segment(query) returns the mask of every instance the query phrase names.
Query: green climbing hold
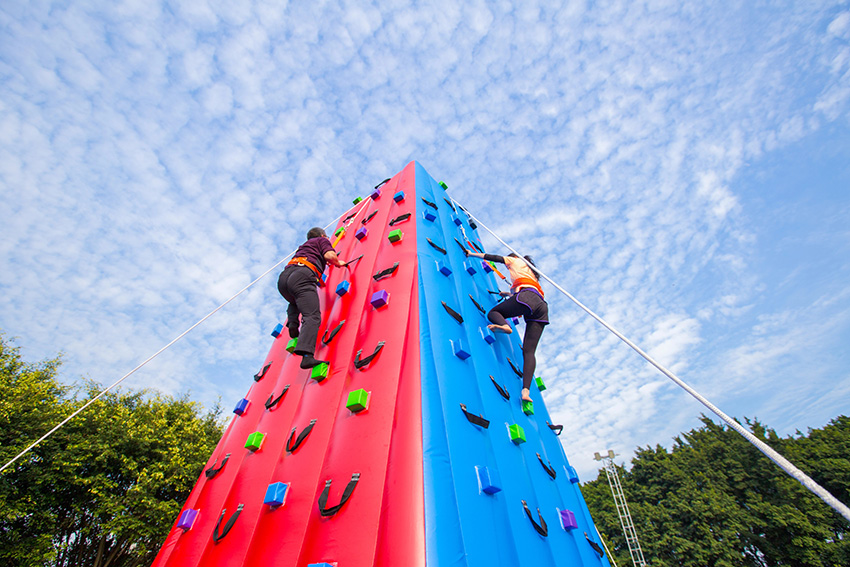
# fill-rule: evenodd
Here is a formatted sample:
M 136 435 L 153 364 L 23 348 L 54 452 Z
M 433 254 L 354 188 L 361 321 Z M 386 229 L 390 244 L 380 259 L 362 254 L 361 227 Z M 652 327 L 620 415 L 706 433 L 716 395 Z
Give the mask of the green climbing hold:
M 533 403 L 532 401 L 522 401 L 522 410 L 525 415 L 532 415 L 534 414 Z
M 324 379 L 328 377 L 329 371 L 329 363 L 322 363 L 312 368 L 311 374 L 311 378 L 319 382 L 323 381 Z
M 353 200 L 353 204 L 356 205 L 362 201 L 363 199 L 362 197 L 358 197 Z
M 518 445 L 526 442 L 526 437 L 523 429 L 519 424 L 514 424 L 509 426 L 509 432 L 511 440 L 514 444 Z
M 295 348 L 296 348 L 298 339 L 297 338 L 293 338 L 287 343 L 286 350 L 291 353 L 294 352 Z
M 340 227 L 334 232 L 334 236 L 338 236 L 345 231 L 345 227 Z
M 359 389 L 349 393 L 348 399 L 346 404 L 346 408 L 353 412 L 358 412 L 366 410 L 369 394 L 365 389 Z
M 447 190 L 448 188 L 446 183 L 442 181 L 440 181 L 439 184 L 444 190 Z
M 391 243 L 395 243 L 401 241 L 403 237 L 403 232 L 399 229 L 397 229 L 392 231 L 388 234 L 388 238 Z
M 535 382 L 540 392 L 546 390 L 546 387 L 541 377 L 535 377 Z
M 250 434 L 245 444 L 245 447 L 253 452 L 259 450 L 264 440 L 265 434 L 259 432 L 255 432 Z

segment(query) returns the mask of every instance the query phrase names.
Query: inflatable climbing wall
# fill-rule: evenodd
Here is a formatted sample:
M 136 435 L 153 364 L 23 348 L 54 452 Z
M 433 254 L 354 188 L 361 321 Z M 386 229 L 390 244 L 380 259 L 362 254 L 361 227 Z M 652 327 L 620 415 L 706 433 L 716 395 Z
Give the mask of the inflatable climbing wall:
M 551 423 L 540 393 L 546 387 L 539 377 L 532 389 L 533 404 L 520 404 L 522 326 L 510 336 L 488 332 L 486 314 L 498 298 L 499 275 L 490 264 L 464 255 L 461 247 L 480 248 L 475 223 L 419 164 L 412 162 L 345 214 L 332 238 L 342 259 L 361 258 L 348 269 L 330 268 L 319 292 L 323 317 L 316 357 L 330 362 L 311 370 L 301 370 L 287 331 L 278 324 L 269 353 L 235 407 L 235 415 L 197 483 L 155 561 L 154 567 L 223 566 L 361 567 L 372 566 L 593 566 L 609 564 L 558 437 L 562 427 Z M 285 301 L 272 308 L 284 313 Z

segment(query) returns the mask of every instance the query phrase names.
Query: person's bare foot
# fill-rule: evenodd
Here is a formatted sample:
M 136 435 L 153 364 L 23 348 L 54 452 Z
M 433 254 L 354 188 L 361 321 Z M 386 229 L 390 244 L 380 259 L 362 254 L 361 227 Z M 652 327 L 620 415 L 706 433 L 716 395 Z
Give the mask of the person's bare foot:
M 526 388 L 523 388 L 521 392 L 521 397 L 522 401 L 524 401 L 531 402 L 532 400 L 530 396 L 530 390 Z
M 512 328 L 508 325 L 501 325 L 491 324 L 487 327 L 492 331 L 508 334 L 512 334 Z

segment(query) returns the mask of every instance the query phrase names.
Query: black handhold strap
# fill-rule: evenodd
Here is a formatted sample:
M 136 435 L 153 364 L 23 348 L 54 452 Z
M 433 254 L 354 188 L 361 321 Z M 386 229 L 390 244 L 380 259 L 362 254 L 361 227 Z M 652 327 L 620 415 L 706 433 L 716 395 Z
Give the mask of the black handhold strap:
M 375 210 L 366 217 L 361 222 L 362 225 L 366 225 L 378 212 L 378 210 Z
M 510 395 L 508 391 L 497 383 L 495 379 L 491 374 L 490 378 L 497 390 L 504 399 L 508 400 L 510 399 Z
M 389 222 L 389 226 L 393 226 L 395 224 L 400 223 L 410 218 L 411 214 L 410 212 L 400 215 Z
M 597 543 L 590 539 L 590 538 L 586 532 L 584 534 L 586 539 L 589 544 L 599 556 L 600 558 L 604 556 L 604 554 L 603 550 Z
M 269 369 L 272 363 L 271 362 L 267 364 L 266 364 L 261 371 L 254 375 L 254 379 L 257 383 L 259 381 L 265 376 Z
M 344 225 L 351 219 L 356 216 L 357 212 L 354 212 L 349 215 L 342 220 L 342 224 Z
M 553 479 L 555 479 L 557 474 L 554 468 L 551 467 L 551 461 L 548 465 L 543 462 L 541 455 L 537 452 L 537 457 L 544 469 L 549 475 Z
M 387 277 L 392 274 L 397 270 L 399 264 L 397 261 L 393 266 L 377 273 L 373 275 L 373 280 L 378 281 L 383 278 Z
M 380 341 L 377 345 L 375 349 L 372 354 L 362 359 L 360 357 L 362 350 L 358 350 L 356 354 L 354 362 L 355 368 L 359 369 L 369 364 L 378 354 L 386 343 L 384 341 Z
M 456 242 L 463 252 L 465 256 L 468 256 L 469 252 L 463 244 L 456 238 L 454 238 L 455 243 Z
M 211 479 L 215 477 L 224 467 L 228 460 L 231 454 L 227 453 L 221 464 L 218 468 L 214 468 L 217 462 L 217 458 L 213 464 L 210 468 L 205 470 L 205 475 L 207 479 Z
M 331 342 L 341 329 L 344 324 L 345 324 L 346 320 L 342 320 L 328 335 L 328 330 L 326 330 L 321 339 L 323 344 L 327 345 Z
M 489 428 L 490 421 L 484 418 L 480 414 L 477 416 L 468 412 L 467 408 L 465 404 L 461 403 L 460 406 L 464 414 L 468 420 L 470 422 L 485 429 Z
M 445 309 L 458 323 L 463 324 L 464 320 L 462 316 L 457 312 L 448 306 L 443 300 L 441 303 Z
M 360 478 L 360 473 L 353 473 L 351 479 L 345 488 L 339 504 L 326 509 L 326 507 L 332 480 L 327 480 L 324 488 L 318 500 L 319 510 L 322 517 L 330 517 L 337 513 L 340 509 L 350 498 Z
M 427 205 L 431 207 L 436 210 L 438 210 L 438 208 L 436 204 L 427 200 L 424 197 L 420 199 Z
M 478 245 L 474 242 L 470 240 L 469 242 L 478 252 L 483 253 L 483 249 Z
M 506 357 L 509 364 L 514 373 L 519 377 L 522 378 L 522 373 L 514 364 L 509 357 Z
M 448 198 L 444 198 L 444 199 L 446 202 L 451 208 L 453 212 L 457 213 L 457 211 L 454 205 Z
M 289 437 L 286 444 L 286 450 L 291 453 L 295 451 L 304 441 L 311 431 L 317 421 L 316 419 L 312 419 L 309 425 L 298 435 L 293 445 L 293 438 L 297 429 L 298 428 L 293 428 Z
M 244 507 L 244 504 L 239 504 L 236 510 L 225 525 L 223 531 L 219 534 L 219 529 L 227 509 L 223 509 L 213 532 L 212 537 L 214 542 L 217 543 L 223 539 L 229 532 L 232 528 Z
M 377 189 L 391 180 L 391 178 L 387 178 L 375 186 L 374 188 Z
M 290 387 L 289 383 L 284 388 L 280 395 L 276 398 L 274 398 L 274 393 L 272 393 L 264 404 L 266 409 L 269 410 L 278 404 L 287 392 Z
M 426 238 L 427 242 L 435 249 L 443 254 L 446 254 L 446 250 L 433 242 L 430 238 Z
M 486 311 L 484 309 L 474 298 L 470 293 L 469 296 L 475 306 L 479 311 L 482 315 L 486 315 Z
M 547 525 L 540 512 L 539 508 L 537 509 L 540 525 L 535 521 L 529 508 L 528 507 L 527 503 L 524 499 L 522 502 L 525 511 L 529 519 L 532 523 L 535 530 L 541 535 L 545 537 L 548 536 L 548 529 Z
M 550 424 L 547 420 L 546 422 L 547 426 L 558 436 L 562 433 L 564 425 L 556 425 Z

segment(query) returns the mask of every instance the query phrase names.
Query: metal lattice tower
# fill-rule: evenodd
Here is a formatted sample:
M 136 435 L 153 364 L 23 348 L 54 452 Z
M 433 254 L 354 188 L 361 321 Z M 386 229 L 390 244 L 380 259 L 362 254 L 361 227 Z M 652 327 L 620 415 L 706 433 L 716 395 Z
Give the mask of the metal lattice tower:
M 612 450 L 608 450 L 607 455 L 602 457 L 597 451 L 594 457 L 596 461 L 602 461 L 609 483 L 621 525 L 630 554 L 632 562 L 635 567 L 645 567 L 646 564 L 631 517 L 616 467 L 613 460 L 616 455 Z

